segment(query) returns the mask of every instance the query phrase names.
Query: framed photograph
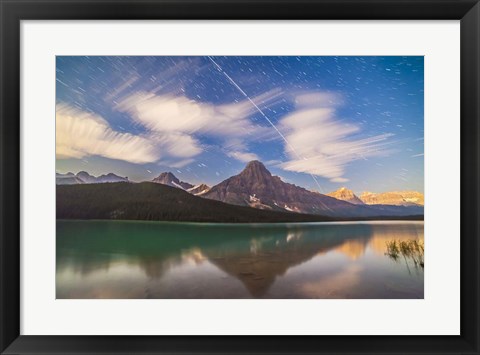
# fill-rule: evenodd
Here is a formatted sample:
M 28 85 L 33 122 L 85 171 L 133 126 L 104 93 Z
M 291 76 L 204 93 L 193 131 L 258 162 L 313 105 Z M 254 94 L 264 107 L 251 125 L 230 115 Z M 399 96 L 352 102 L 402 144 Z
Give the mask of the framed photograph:
M 408 353 L 479 354 L 479 243 L 478 202 L 480 11 L 478 1 L 258 1 L 119 1 L 1 1 L 1 48 L 1 319 L 0 348 L 2 354 L 195 353 L 319 353 Z

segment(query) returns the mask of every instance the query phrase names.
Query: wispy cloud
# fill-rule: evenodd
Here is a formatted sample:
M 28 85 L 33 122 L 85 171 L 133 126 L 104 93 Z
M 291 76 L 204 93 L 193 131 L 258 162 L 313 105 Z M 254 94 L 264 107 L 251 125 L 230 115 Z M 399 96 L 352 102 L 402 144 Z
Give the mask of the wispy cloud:
M 189 159 L 185 159 L 179 160 L 178 159 L 172 160 L 162 160 L 158 162 L 159 165 L 163 165 L 168 166 L 174 168 L 182 168 L 194 162 L 196 160 L 193 158 L 187 158 Z
M 330 93 L 308 93 L 295 98 L 296 110 L 282 119 L 279 126 L 289 144 L 285 144 L 285 151 L 290 159 L 278 166 L 285 170 L 306 173 L 326 178 L 333 182 L 343 183 L 349 180 L 345 176 L 346 165 L 356 160 L 388 155 L 391 151 L 388 147 L 390 138 L 393 134 L 388 133 L 365 138 L 359 138 L 360 128 L 353 124 L 345 123 L 336 116 L 336 107 L 343 101 L 338 95 Z
M 201 133 L 208 135 L 224 137 L 242 137 L 256 133 L 262 129 L 247 118 L 255 111 L 251 104 L 247 102 L 242 102 L 216 106 L 212 104 L 193 100 L 184 96 L 157 95 L 146 92 L 138 92 L 123 99 L 113 108 L 119 111 L 128 113 L 134 120 L 150 130 L 157 132 L 181 132 L 187 134 Z M 273 100 L 278 95 L 274 92 L 267 92 L 257 99 L 262 102 Z
M 234 151 L 226 153 L 228 156 L 236 159 L 240 161 L 245 163 L 249 162 L 253 160 L 259 160 L 260 158 L 256 154 L 248 152 Z
M 124 92 L 140 79 L 139 75 L 136 73 L 126 80 L 120 85 L 106 95 L 104 99 L 106 101 L 110 101 L 114 99 L 119 95 L 120 95 Z
M 128 114 L 136 123 L 141 124 L 153 137 L 178 137 L 174 149 L 169 149 L 170 154 L 179 154 L 183 157 L 194 156 L 198 154 L 196 142 L 199 136 L 206 136 L 215 137 L 223 140 L 224 154 L 243 162 L 247 159 L 258 159 L 258 155 L 248 152 L 248 141 L 270 133 L 269 128 L 255 123 L 249 118 L 256 110 L 251 102 L 243 101 L 235 103 L 220 105 L 196 101 L 184 96 L 162 95 L 157 95 L 147 92 L 136 92 L 116 104 L 114 109 Z M 280 99 L 282 93 L 278 90 L 271 90 L 252 99 L 259 105 L 273 104 Z M 180 138 L 186 144 L 180 144 Z
M 336 109 L 343 101 L 342 97 L 334 93 L 309 92 L 290 97 L 277 88 L 248 100 L 220 105 L 197 101 L 184 96 L 160 95 L 147 91 L 141 91 L 125 96 L 114 105 L 115 110 L 128 114 L 134 123 L 140 124 L 146 133 L 136 135 L 113 130 L 105 119 L 95 114 L 83 111 L 61 102 L 57 107 L 57 158 L 69 157 L 80 158 L 91 155 L 96 155 L 138 163 L 157 163 L 177 167 L 183 167 L 193 162 L 195 157 L 203 152 L 202 137 L 215 137 L 222 142 L 222 151 L 227 156 L 242 162 L 261 159 L 257 154 L 249 150 L 249 143 L 259 137 L 274 137 L 271 127 L 257 123 L 250 118 L 257 110 L 255 106 L 270 107 L 282 100 L 292 99 L 296 108 L 279 120 L 278 129 L 284 136 L 284 149 L 288 158 L 285 162 L 277 162 L 277 167 L 290 171 L 317 175 L 339 183 L 347 182 L 345 171 L 348 164 L 356 160 L 387 155 L 392 151 L 388 147 L 391 134 L 383 134 L 370 137 L 360 137 L 360 127 L 338 119 Z M 133 79 L 127 81 L 117 93 L 121 94 L 129 83 L 135 83 Z
M 136 163 L 146 163 L 156 161 L 158 157 L 154 146 L 147 138 L 126 133 L 122 133 L 112 130 L 108 123 L 101 117 L 97 115 L 79 110 L 67 104 L 58 104 L 56 108 L 56 154 L 58 158 L 81 158 L 91 155 L 97 155 L 114 159 L 120 159 Z
M 172 61 L 171 65 L 156 72 L 150 76 L 149 80 L 143 80 L 139 72 L 144 72 L 148 70 L 149 66 L 147 62 L 134 70 L 123 76 L 121 80 L 113 86 L 112 90 L 107 92 L 103 99 L 109 103 L 121 101 L 127 96 L 130 96 L 131 92 L 142 90 L 152 94 L 156 94 L 162 92 L 177 93 L 181 91 L 182 87 L 182 83 L 178 79 L 180 75 L 190 72 L 195 68 L 196 72 L 201 71 L 202 67 L 198 67 L 200 60 L 193 58 Z
M 420 153 L 420 154 L 411 155 L 412 158 L 419 157 L 423 157 L 424 155 L 424 153 Z
M 175 157 L 183 160 L 199 154 L 201 150 L 200 143 L 191 136 L 176 132 L 166 132 L 162 134 L 156 132 L 139 135 L 114 131 L 106 120 L 99 115 L 83 111 L 64 103 L 59 103 L 56 108 L 56 158 L 81 158 L 94 155 L 140 164 L 157 162 L 160 158 L 169 157 Z

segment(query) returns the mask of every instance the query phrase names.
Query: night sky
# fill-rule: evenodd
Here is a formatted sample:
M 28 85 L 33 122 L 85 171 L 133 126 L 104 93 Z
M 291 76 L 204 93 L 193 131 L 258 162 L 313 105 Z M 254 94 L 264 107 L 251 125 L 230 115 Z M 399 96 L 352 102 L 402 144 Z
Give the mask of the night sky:
M 56 78 L 56 169 L 59 173 L 85 171 L 95 175 L 111 172 L 134 181 L 151 180 L 163 171 L 171 171 L 180 179 L 194 184 L 203 183 L 213 185 L 239 172 L 247 162 L 256 159 L 262 161 L 272 173 L 291 183 L 325 193 L 346 185 L 357 193 L 364 191 L 424 190 L 424 74 L 423 57 L 217 57 L 62 57 L 57 57 Z

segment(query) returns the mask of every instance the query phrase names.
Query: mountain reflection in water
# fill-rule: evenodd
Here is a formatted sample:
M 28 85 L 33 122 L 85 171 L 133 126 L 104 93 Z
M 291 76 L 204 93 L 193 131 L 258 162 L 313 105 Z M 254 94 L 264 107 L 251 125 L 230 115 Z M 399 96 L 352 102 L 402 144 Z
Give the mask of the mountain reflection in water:
M 303 223 L 297 224 L 236 225 L 113 221 L 57 221 L 57 273 L 56 286 L 57 298 L 423 298 L 423 269 L 409 268 L 408 265 L 385 256 L 387 242 L 391 240 L 423 240 L 423 222 Z

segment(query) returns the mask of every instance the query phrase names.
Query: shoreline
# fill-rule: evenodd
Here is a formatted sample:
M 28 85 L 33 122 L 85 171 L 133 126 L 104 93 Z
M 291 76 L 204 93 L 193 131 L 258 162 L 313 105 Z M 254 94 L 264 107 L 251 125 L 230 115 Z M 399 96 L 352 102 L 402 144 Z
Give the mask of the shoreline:
M 239 226 L 244 227 L 275 226 L 281 226 L 308 225 L 312 226 L 321 225 L 335 225 L 358 224 L 404 224 L 408 223 L 423 224 L 425 219 L 402 219 L 374 219 L 368 220 L 364 219 L 358 220 L 347 220 L 327 221 L 297 222 L 274 222 L 258 223 L 238 222 L 234 223 L 216 222 L 181 221 L 144 220 L 137 220 L 127 219 L 123 220 L 119 219 L 56 219 L 56 222 L 111 222 L 134 223 L 168 224 L 169 225 L 183 225 L 206 226 Z

